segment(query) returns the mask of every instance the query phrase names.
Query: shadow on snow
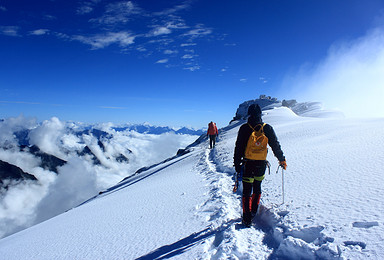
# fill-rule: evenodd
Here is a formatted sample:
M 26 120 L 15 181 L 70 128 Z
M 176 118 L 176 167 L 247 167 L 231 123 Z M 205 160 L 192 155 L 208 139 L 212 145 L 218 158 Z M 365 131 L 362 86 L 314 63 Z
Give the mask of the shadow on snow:
M 215 237 L 215 242 L 218 237 L 222 236 L 222 233 L 229 228 L 234 224 L 240 221 L 239 219 L 235 220 L 231 220 L 225 223 L 221 226 L 212 230 L 209 226 L 200 232 L 194 233 L 189 236 L 182 239 L 174 243 L 169 245 L 165 245 L 153 251 L 146 255 L 137 258 L 138 260 L 157 259 L 165 259 L 180 255 L 184 253 L 192 247 L 196 245 L 201 243 L 207 239 L 211 237 Z

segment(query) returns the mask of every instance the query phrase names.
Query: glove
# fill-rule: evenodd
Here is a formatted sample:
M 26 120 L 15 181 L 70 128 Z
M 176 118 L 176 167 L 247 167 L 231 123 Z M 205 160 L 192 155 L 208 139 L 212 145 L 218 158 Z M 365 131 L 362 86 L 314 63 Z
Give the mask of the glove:
M 235 165 L 235 171 L 238 173 L 242 172 L 241 171 L 241 167 L 243 166 L 239 165 Z
M 285 171 L 287 167 L 287 164 L 285 160 L 284 161 L 280 161 L 279 164 Z

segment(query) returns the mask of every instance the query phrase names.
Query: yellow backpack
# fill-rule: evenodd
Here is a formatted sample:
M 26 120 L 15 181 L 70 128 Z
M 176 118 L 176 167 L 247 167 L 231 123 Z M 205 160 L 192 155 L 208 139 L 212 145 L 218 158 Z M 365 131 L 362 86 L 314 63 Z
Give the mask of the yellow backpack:
M 248 124 L 253 131 L 248 140 L 248 142 L 245 151 L 245 159 L 254 160 L 266 160 L 267 156 L 268 148 L 267 149 L 268 142 L 268 138 L 265 136 L 263 128 L 266 124 L 259 124 L 260 126 L 259 130 L 256 131 L 249 123 Z

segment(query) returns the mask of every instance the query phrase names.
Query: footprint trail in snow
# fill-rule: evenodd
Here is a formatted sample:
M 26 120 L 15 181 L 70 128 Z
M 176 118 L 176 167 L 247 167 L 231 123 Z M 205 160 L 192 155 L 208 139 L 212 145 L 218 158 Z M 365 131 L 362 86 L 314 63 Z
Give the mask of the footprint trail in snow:
M 198 167 L 202 175 L 208 180 L 209 190 L 209 200 L 199 206 L 197 214 L 205 216 L 205 220 L 209 223 L 209 231 L 215 234 L 206 238 L 203 259 L 277 259 L 286 258 L 293 259 L 297 257 L 305 259 L 337 259 L 341 257 L 338 248 L 331 248 L 326 244 L 334 239 L 322 234 L 323 227 L 310 227 L 302 229 L 295 229 L 283 220 L 290 212 L 285 205 L 279 205 L 275 202 L 278 196 L 276 191 L 281 187 L 274 187 L 275 192 L 270 194 L 267 186 L 264 192 L 262 202 L 259 208 L 258 215 L 254 218 L 252 227 L 246 228 L 241 223 L 241 189 L 236 193 L 232 192 L 234 169 L 227 163 L 233 158 L 228 158 L 231 154 L 225 145 L 221 146 L 219 141 L 214 149 L 203 149 Z M 268 180 L 264 184 L 268 186 Z M 275 200 L 273 204 L 270 200 Z

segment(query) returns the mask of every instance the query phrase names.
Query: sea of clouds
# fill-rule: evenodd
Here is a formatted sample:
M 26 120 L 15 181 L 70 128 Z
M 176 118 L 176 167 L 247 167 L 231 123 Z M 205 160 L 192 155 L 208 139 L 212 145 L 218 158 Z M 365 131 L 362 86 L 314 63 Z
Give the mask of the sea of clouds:
M 178 149 L 183 148 L 195 141 L 199 137 L 195 135 L 177 134 L 173 132 L 158 134 L 139 133 L 132 130 L 116 131 L 113 124 L 109 123 L 101 124 L 93 127 L 108 134 L 108 137 L 98 137 L 89 132 L 83 130 L 91 127 L 80 123 L 64 122 L 54 117 L 39 124 L 36 119 L 20 116 L 15 118 L 8 118 L 0 121 L 0 160 L 16 165 L 24 171 L 35 176 L 39 181 L 15 181 L 7 182 L 9 188 L 0 190 L 0 238 L 11 234 L 46 220 L 76 206 L 87 199 L 95 195 L 100 191 L 116 184 L 124 178 L 133 174 L 141 167 L 152 165 L 175 155 Z M 16 134 L 27 130 L 28 145 L 36 145 L 44 152 L 66 161 L 65 165 L 58 167 L 58 174 L 41 167 L 39 158 L 28 152 L 19 150 L 20 139 Z M 80 156 L 78 152 L 82 150 L 87 145 L 101 163 L 97 165 L 88 155 Z M 119 155 L 126 157 L 129 162 L 116 160 Z M 98 144 L 102 139 L 103 148 Z

